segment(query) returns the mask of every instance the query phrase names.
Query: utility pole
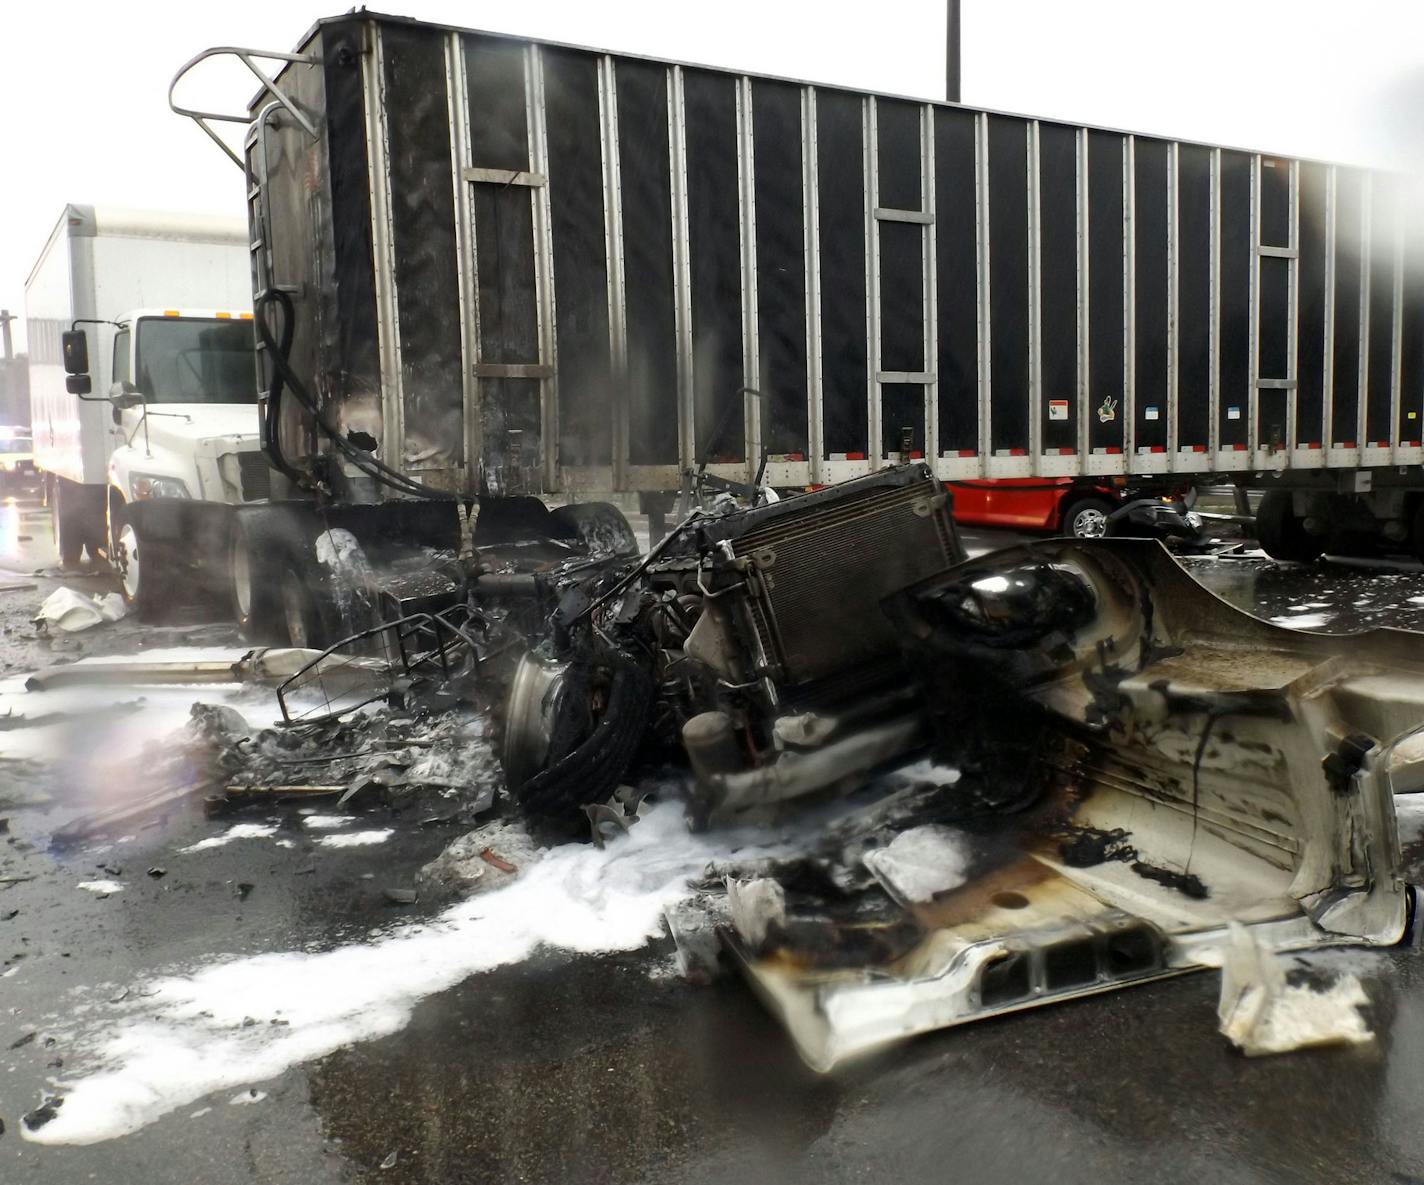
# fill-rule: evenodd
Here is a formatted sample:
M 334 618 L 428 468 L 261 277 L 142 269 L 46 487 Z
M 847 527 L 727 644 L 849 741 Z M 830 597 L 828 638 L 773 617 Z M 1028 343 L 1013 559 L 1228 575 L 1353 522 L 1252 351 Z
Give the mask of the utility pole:
M 961 101 L 961 22 L 960 18 L 961 0 L 946 0 L 946 100 L 957 103 Z
M 0 309 L 0 335 L 3 339 L 3 357 L 6 362 L 13 360 L 13 354 L 11 322 L 18 319 L 16 315 L 10 313 L 8 309 Z

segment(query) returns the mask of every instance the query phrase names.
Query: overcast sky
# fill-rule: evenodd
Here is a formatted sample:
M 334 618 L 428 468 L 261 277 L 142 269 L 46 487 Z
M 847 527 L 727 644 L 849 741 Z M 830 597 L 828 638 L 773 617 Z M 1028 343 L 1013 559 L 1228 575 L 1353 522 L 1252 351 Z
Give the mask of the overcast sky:
M 1424 4 L 1417 0 L 1362 0 L 1350 5 L 1309 0 L 1196 0 L 1188 5 L 1129 0 L 963 0 L 963 100 L 971 104 L 1289 153 L 1424 169 Z M 21 311 L 25 278 L 66 201 L 242 215 L 242 175 L 192 124 L 168 111 L 165 92 L 176 68 L 200 49 L 219 44 L 290 50 L 316 18 L 341 12 L 341 1 L 253 0 L 229 4 L 73 1 L 6 4 L 0 16 L 0 305 Z M 442 22 L 922 97 L 943 96 L 944 6 L 941 0 L 885 0 L 845 6 L 774 0 L 625 0 L 519 0 L 518 4 L 447 0 L 388 0 L 374 8 Z M 238 110 L 252 91 L 251 81 L 212 62 L 181 99 Z

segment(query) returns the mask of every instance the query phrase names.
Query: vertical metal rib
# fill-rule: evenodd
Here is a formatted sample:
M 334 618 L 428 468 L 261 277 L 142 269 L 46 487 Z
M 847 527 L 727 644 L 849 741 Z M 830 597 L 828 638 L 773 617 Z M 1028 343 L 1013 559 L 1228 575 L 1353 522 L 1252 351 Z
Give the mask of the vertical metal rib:
M 1041 289 L 1042 275 L 1041 259 L 1040 162 L 1040 125 L 1036 119 L 1028 123 L 1026 141 L 1026 197 L 1028 253 L 1028 323 L 1029 357 L 1027 402 L 1028 430 L 1028 449 L 1032 473 L 1041 472 L 1043 447 L 1042 332 Z
M 802 92 L 803 229 L 806 284 L 808 447 L 811 481 L 817 483 L 824 480 L 825 449 L 824 444 L 821 328 L 819 218 L 816 89 L 808 86 Z
M 1260 259 L 1261 223 L 1261 156 L 1253 153 L 1251 160 L 1249 199 L 1250 252 L 1248 294 L 1248 410 L 1247 441 L 1249 454 L 1254 465 L 1261 444 L 1259 431 L 1260 375 L 1259 355 L 1260 339 Z
M 1136 445 L 1136 399 L 1135 394 L 1136 326 L 1135 211 L 1135 139 L 1129 134 L 1123 140 L 1123 223 L 1124 361 L 1122 410 L 1123 420 L 1123 453 L 1126 469 L 1130 472 L 1135 465 Z
M 462 34 L 450 33 L 446 45 L 446 63 L 450 126 L 452 134 L 452 181 L 454 200 L 462 366 L 463 449 L 462 492 L 471 496 L 478 495 L 482 441 L 479 382 L 473 370 L 479 359 L 479 328 L 476 274 L 475 232 L 470 183 L 463 178 L 463 169 L 471 167 L 468 94 Z
M 621 175 L 619 153 L 615 63 L 611 56 L 605 55 L 599 59 L 598 78 L 602 150 L 606 272 L 612 401 L 612 463 L 614 489 L 627 489 L 629 482 L 629 426 L 626 307 L 621 199 Z
M 866 321 L 867 343 L 867 403 L 869 434 L 867 454 L 871 468 L 879 468 L 883 461 L 880 382 L 877 375 L 881 368 L 880 331 L 880 259 L 878 227 L 874 212 L 878 204 L 878 131 L 876 98 L 868 95 L 863 104 L 863 130 L 867 300 Z
M 988 140 L 988 116 L 980 112 L 975 118 L 976 233 L 979 424 L 978 454 L 980 475 L 986 474 L 993 447 L 992 434 L 992 399 L 990 358 L 992 325 L 989 310 L 990 294 Z
M 1324 281 L 1322 406 L 1321 443 L 1328 452 L 1337 442 L 1334 438 L 1334 381 L 1335 312 L 1337 272 L 1337 201 L 1338 169 L 1331 165 L 1327 172 L 1326 186 L 1324 250 L 1325 254 Z
M 1401 423 L 1404 278 L 1404 193 L 1397 183 L 1394 187 L 1393 229 L 1394 246 L 1392 257 L 1394 271 L 1392 308 L 1393 316 L 1391 350 L 1391 414 L 1389 430 L 1389 439 L 1391 443 L 1391 459 L 1395 461 L 1403 439 Z
M 1076 152 L 1075 189 L 1076 215 L 1075 251 L 1077 268 L 1076 308 L 1077 394 L 1075 414 L 1075 439 L 1080 468 L 1087 464 L 1086 458 L 1090 455 L 1089 420 L 1089 396 L 1090 339 L 1089 330 L 1090 300 L 1089 212 L 1088 201 L 1089 178 L 1088 134 L 1085 128 L 1075 131 Z
M 924 425 L 924 458 L 937 471 L 939 450 L 938 319 L 937 248 L 935 228 L 936 206 L 936 164 L 934 130 L 935 108 L 928 103 L 920 107 L 921 137 L 921 208 L 931 219 L 923 228 L 922 257 L 924 346 L 923 369 L 930 378 L 923 389 Z
M 531 169 L 546 179 L 543 185 L 529 187 L 533 209 L 538 347 L 540 363 L 550 368 L 549 376 L 540 380 L 541 436 L 544 487 L 545 491 L 559 489 L 559 409 L 558 402 L 556 312 L 553 257 L 551 195 L 541 47 L 534 43 L 527 48 L 525 64 L 527 121 Z
M 1220 415 L 1221 393 L 1220 379 L 1221 337 L 1221 149 L 1212 149 L 1210 153 L 1209 194 L 1209 317 L 1208 325 L 1209 341 L 1209 409 L 1208 446 L 1210 454 L 1214 460 L 1221 446 Z
M 404 455 L 398 443 L 404 439 L 404 409 L 399 326 L 394 265 L 394 249 L 390 218 L 389 155 L 384 79 L 384 59 L 380 27 L 373 21 L 366 25 L 371 40 L 370 52 L 362 55 L 362 78 L 364 91 L 371 205 L 374 281 L 381 380 L 382 461 L 398 470 L 404 471 Z
M 674 65 L 668 70 L 668 85 L 671 211 L 679 429 L 679 469 L 688 470 L 696 464 L 697 449 L 696 434 L 694 356 L 692 337 L 692 322 L 685 110 L 682 67 Z
M 1300 166 L 1298 160 L 1289 163 L 1289 247 L 1291 251 L 1288 266 L 1287 378 L 1291 382 L 1286 392 L 1287 406 L 1285 454 L 1288 466 L 1295 456 L 1295 449 L 1299 443 L 1298 414 L 1299 383 L 1298 378 L 1300 230 Z
M 760 388 L 760 373 L 755 188 L 754 128 L 751 79 L 743 76 L 737 80 L 736 103 L 738 138 L 738 185 L 744 386 Z M 754 479 L 762 448 L 762 409 L 765 404 L 754 395 L 744 395 L 745 458 L 748 482 Z
M 1373 187 L 1371 174 L 1365 172 L 1362 177 L 1361 223 L 1359 229 L 1360 259 L 1359 358 L 1356 445 L 1362 450 L 1371 444 L 1367 439 L 1368 382 L 1370 366 L 1369 349 Z
M 1179 331 L 1180 296 L 1180 144 L 1174 141 L 1169 146 L 1167 162 L 1167 300 L 1166 399 L 1168 468 L 1174 471 L 1177 467 L 1180 444 L 1179 403 L 1180 338 Z

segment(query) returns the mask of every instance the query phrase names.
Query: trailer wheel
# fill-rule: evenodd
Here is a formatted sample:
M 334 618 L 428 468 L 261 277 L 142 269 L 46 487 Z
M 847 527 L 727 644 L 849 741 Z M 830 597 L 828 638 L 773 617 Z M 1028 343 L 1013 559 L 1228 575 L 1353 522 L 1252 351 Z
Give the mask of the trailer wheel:
M 1290 562 L 1312 563 L 1325 552 L 1325 540 L 1306 531 L 1301 518 L 1294 513 L 1292 495 L 1287 491 L 1275 490 L 1264 494 L 1256 513 L 1256 536 L 1263 550 L 1274 559 Z
M 636 555 L 641 549 L 636 535 L 623 512 L 612 503 L 594 502 L 567 505 L 553 509 L 549 516 L 552 532 L 560 537 L 577 538 L 592 556 Z
M 1062 517 L 1061 535 L 1074 538 L 1100 538 L 1106 534 L 1108 517 L 1116 507 L 1111 501 L 1101 496 L 1085 496 L 1071 502 Z

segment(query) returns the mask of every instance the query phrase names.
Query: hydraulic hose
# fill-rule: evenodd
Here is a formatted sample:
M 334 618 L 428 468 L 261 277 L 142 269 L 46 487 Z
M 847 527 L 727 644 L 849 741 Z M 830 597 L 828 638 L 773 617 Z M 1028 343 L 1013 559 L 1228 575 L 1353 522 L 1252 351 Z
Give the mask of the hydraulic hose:
M 380 483 L 400 493 L 435 500 L 453 500 L 454 494 L 425 484 L 389 466 L 370 453 L 356 446 L 339 431 L 327 423 L 317 403 L 290 364 L 288 356 L 291 345 L 294 311 L 289 294 L 274 289 L 263 296 L 258 305 L 257 327 L 264 347 L 272 358 L 276 377 L 310 415 L 316 428 L 357 468 Z M 282 311 L 284 329 L 281 342 L 274 339 L 266 310 L 275 303 Z M 273 413 L 273 400 L 268 400 L 269 439 L 287 474 L 294 472 L 287 463 L 273 433 L 276 423 Z M 274 382 L 274 389 L 280 397 L 281 388 Z

